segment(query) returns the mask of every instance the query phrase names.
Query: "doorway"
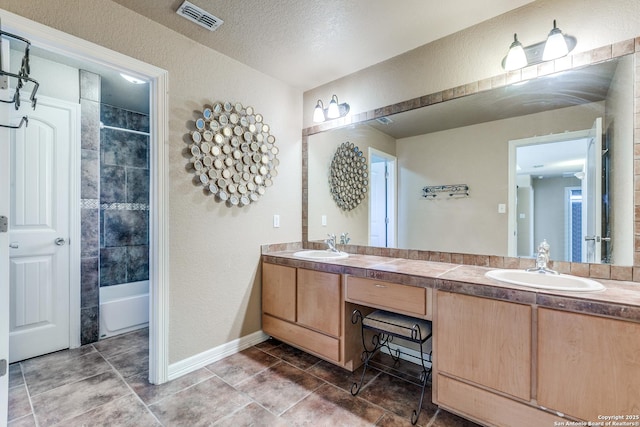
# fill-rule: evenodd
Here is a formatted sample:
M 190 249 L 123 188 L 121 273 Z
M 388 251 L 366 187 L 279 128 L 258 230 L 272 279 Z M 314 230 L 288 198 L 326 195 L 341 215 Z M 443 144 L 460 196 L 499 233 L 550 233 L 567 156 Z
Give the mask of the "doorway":
M 602 119 L 597 117 L 591 129 L 509 141 L 509 256 L 519 256 L 534 257 L 536 245 L 546 239 L 551 246 L 552 259 L 557 261 L 590 262 L 599 262 L 599 240 L 593 236 L 600 236 L 600 214 L 602 195 L 600 183 L 603 175 L 601 157 Z M 575 218 L 576 211 L 581 214 L 579 220 Z M 579 241 L 581 249 L 574 248 Z M 568 191 L 576 187 L 581 191 Z
M 149 273 L 151 286 L 149 292 L 150 298 L 149 381 L 155 384 L 166 382 L 168 378 L 168 350 L 167 346 L 168 328 L 168 230 L 167 217 L 168 199 L 167 195 L 168 179 L 167 149 L 164 143 L 168 135 L 167 72 L 156 67 L 37 23 L 13 14 L 3 12 L 2 18 L 3 30 L 18 34 L 30 40 L 33 46 L 74 60 L 124 70 L 130 75 L 149 81 L 151 94 L 150 125 L 151 130 L 149 159 L 151 187 L 149 228 L 150 248 L 150 256 Z M 3 275 L 0 287 L 0 299 L 8 298 L 8 284 Z M 0 215 L 9 212 L 8 200 L 3 197 L 0 201 Z M 80 316 L 71 316 L 72 328 L 80 329 Z M 69 300 L 79 301 L 79 289 Z M 3 340 L 0 354 L 5 352 Z M 8 311 L 2 314 L 8 317 Z M 6 189 L 0 189 L 1 194 Z M 6 261 L 0 260 L 3 265 Z
M 396 247 L 396 171 L 397 159 L 393 156 L 373 148 L 369 147 L 370 171 L 370 179 L 371 185 L 369 201 L 369 245 L 380 247 Z

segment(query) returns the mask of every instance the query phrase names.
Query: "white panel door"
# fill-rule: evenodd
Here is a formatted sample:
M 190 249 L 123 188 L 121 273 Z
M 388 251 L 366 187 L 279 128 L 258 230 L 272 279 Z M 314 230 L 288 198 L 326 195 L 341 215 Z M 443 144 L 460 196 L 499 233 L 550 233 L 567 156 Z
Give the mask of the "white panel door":
M 8 361 L 9 357 L 9 236 L 7 232 L 0 232 L 0 361 Z M 0 126 L 0 216 L 9 217 L 9 205 L 10 153 L 9 144 L 10 130 Z M 0 377 L 0 425 L 7 421 L 8 414 L 8 373 Z M 10 120 L 13 106 L 0 102 L 0 124 L 8 124 Z M 2 42 L 0 46 L 2 50 L 2 58 L 6 58 L 8 51 L 8 43 Z M 11 94 L 6 90 L 0 89 L 0 99 L 11 99 Z
M 370 216 L 370 233 L 369 246 L 384 247 L 387 245 L 386 237 L 387 235 L 387 207 L 386 188 L 387 184 L 385 175 L 386 175 L 385 161 L 380 161 L 374 162 L 372 158 L 370 173 Z
M 602 118 L 597 118 L 590 132 L 590 138 L 587 151 L 585 169 L 585 177 L 582 182 L 583 208 L 582 214 L 583 236 L 582 262 L 597 263 L 601 263 L 601 243 L 602 185 Z
M 29 102 L 24 102 L 21 110 L 14 112 L 15 116 L 29 115 L 28 127 L 12 131 L 10 141 L 11 152 L 10 231 L 10 362 L 18 361 L 69 347 L 69 290 L 70 286 L 69 247 L 69 199 L 70 127 L 73 112 L 66 105 L 40 96 L 36 110 L 32 110 Z

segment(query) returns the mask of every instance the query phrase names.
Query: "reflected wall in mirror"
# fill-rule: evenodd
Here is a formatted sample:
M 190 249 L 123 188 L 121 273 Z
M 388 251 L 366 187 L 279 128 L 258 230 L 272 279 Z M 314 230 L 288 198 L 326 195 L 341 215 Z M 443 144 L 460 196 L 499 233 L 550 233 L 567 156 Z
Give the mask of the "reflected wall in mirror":
M 329 233 L 349 232 L 353 244 L 458 253 L 531 257 L 534 249 L 543 237 L 551 243 L 551 259 L 578 262 L 609 262 L 619 265 L 633 265 L 634 243 L 633 167 L 634 109 L 634 67 L 633 54 L 615 59 L 465 96 L 354 125 L 308 135 L 308 241 L 321 240 Z M 340 211 L 331 200 L 328 183 L 330 156 L 346 140 L 356 144 L 372 159 L 371 152 L 397 160 L 397 168 L 381 173 L 389 179 L 374 180 L 378 162 L 370 162 L 370 197 L 351 212 Z M 460 184 L 469 184 L 470 197 L 423 199 L 421 189 L 428 185 Z M 572 149 L 560 157 L 560 146 L 543 144 L 563 142 Z M 596 133 L 601 140 L 603 150 L 593 143 Z M 383 228 L 372 217 L 383 217 Z M 588 146 L 593 160 L 587 163 Z M 380 238 L 381 233 L 387 233 L 392 238 Z M 595 123 L 600 123 L 600 128 L 591 130 Z

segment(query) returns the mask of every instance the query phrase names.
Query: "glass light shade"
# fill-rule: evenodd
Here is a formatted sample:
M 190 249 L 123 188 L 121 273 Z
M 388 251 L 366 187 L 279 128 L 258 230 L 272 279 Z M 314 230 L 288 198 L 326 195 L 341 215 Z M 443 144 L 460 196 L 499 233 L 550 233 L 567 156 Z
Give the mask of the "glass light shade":
M 314 110 L 313 119 L 313 121 L 317 123 L 324 122 L 325 120 L 324 112 L 322 102 L 323 101 L 319 100 Z
M 554 19 L 553 24 L 553 28 L 550 32 L 545 45 L 542 58 L 543 61 L 547 61 L 559 58 L 564 56 L 568 54 L 568 47 L 565 39 L 560 29 L 556 28 L 556 22 Z
M 528 62 L 522 44 L 517 40 L 517 36 L 518 35 L 514 34 L 514 41 L 511 45 L 508 53 L 506 58 L 504 67 L 506 71 L 510 71 L 522 68 L 526 66 Z
M 121 77 L 129 82 L 133 84 L 137 84 L 138 85 L 147 83 L 145 82 L 147 81 L 122 73 L 120 73 Z
M 340 115 L 337 96 L 333 95 L 328 107 L 327 113 L 327 117 L 331 119 L 334 119 L 340 117 Z

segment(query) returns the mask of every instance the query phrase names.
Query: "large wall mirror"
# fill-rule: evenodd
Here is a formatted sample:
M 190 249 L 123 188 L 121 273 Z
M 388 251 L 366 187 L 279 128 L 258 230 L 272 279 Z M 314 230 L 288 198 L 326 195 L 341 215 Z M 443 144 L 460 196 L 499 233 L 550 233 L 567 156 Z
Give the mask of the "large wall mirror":
M 634 265 L 634 82 L 636 78 L 634 55 L 629 54 L 449 100 L 320 132 L 307 131 L 307 210 L 303 213 L 309 241 L 324 240 L 327 234 L 348 232 L 352 244 L 357 245 L 511 257 L 533 257 L 537 244 L 544 239 L 551 244 L 551 258 L 558 261 Z M 369 166 L 369 186 L 366 199 L 353 210 L 343 211 L 333 202 L 328 183 L 330 163 L 338 146 L 348 140 L 363 152 Z M 468 191 L 448 191 L 450 185 L 468 185 Z M 424 195 L 425 186 L 445 190 Z

